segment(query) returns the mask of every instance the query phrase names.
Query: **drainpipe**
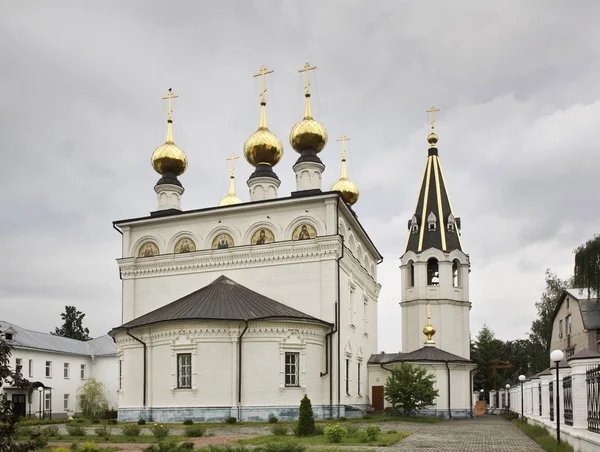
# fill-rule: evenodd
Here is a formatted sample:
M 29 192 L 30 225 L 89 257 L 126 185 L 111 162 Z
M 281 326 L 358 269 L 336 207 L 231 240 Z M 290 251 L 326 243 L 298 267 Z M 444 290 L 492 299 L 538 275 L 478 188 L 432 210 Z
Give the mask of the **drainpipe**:
M 246 332 L 248 328 L 248 320 L 244 319 L 245 326 L 238 338 L 238 420 L 241 421 L 241 411 L 242 389 L 242 338 Z
M 471 387 L 470 394 L 470 399 L 471 413 L 471 417 L 474 417 L 473 408 L 473 373 L 478 369 L 472 369 L 470 372 L 470 389 Z
M 336 201 L 336 231 L 341 240 L 341 254 L 339 258 L 337 258 L 337 289 L 336 312 L 336 331 L 340 322 L 341 299 L 340 297 L 341 291 L 340 262 L 344 255 L 344 237 L 339 235 L 339 195 Z M 341 396 L 340 384 L 341 366 L 341 336 L 338 331 L 337 336 L 337 387 L 337 416 L 339 419 Z
M 447 370 L 448 389 L 447 387 L 448 395 L 448 410 L 449 418 L 452 419 L 451 406 L 451 388 L 450 373 L 450 369 L 448 364 L 448 360 L 445 363 Z
M 126 331 L 126 334 L 137 341 L 143 345 L 143 402 L 144 410 L 148 409 L 147 408 L 147 344 L 138 338 L 129 333 L 129 327 Z
M 331 329 L 330 332 L 326 333 L 325 338 L 325 359 L 326 367 L 324 372 L 320 372 L 320 377 L 323 377 L 329 374 L 329 367 L 330 354 L 329 350 L 331 339 L 332 334 L 337 333 L 337 325 L 334 320 L 334 325 Z M 337 319 L 337 302 L 334 306 L 334 319 Z

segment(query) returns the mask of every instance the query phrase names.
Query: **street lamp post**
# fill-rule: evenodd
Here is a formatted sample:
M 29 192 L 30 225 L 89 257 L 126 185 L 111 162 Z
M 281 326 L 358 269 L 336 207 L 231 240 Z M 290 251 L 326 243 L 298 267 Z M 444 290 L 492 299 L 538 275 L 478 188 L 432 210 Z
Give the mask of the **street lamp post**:
M 518 377 L 521 384 L 521 422 L 523 422 L 524 418 L 524 409 L 523 404 L 524 406 L 523 388 L 523 384 L 526 379 L 525 375 L 521 375 Z
M 550 355 L 551 361 L 555 362 L 556 372 L 556 412 L 557 434 L 557 443 L 560 443 L 560 414 L 559 377 L 559 363 L 564 359 L 564 353 L 560 350 L 553 350 Z
M 39 401 L 39 415 L 38 419 L 42 419 L 42 393 L 43 389 L 42 387 L 38 387 Z
M 484 393 L 484 389 L 482 389 L 484 388 L 480 389 L 480 400 L 485 400 Z
M 506 384 L 505 389 L 506 387 L 506 414 L 508 415 L 510 411 L 510 396 L 509 394 L 510 384 Z

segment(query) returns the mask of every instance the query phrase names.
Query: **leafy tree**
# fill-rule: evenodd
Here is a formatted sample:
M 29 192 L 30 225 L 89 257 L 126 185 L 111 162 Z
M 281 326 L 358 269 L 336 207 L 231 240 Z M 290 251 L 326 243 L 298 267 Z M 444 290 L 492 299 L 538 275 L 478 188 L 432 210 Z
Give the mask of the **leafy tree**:
M 407 414 L 413 411 L 418 411 L 427 406 L 432 404 L 440 392 L 434 388 L 435 377 L 423 367 L 413 365 L 409 363 L 402 363 L 393 367 L 384 387 L 384 396 L 386 400 L 390 402 L 395 410 Z
M 560 278 L 548 268 L 545 275 L 546 287 L 541 297 L 540 301 L 536 302 L 535 306 L 538 312 L 538 318 L 534 320 L 531 327 L 531 331 L 529 339 L 534 343 L 538 343 L 547 355 L 549 353 L 552 330 L 552 316 L 557 306 L 558 301 L 564 290 L 571 287 L 571 281 Z
M 299 417 L 297 433 L 298 436 L 308 436 L 313 435 L 315 431 L 315 427 L 314 416 L 310 399 L 305 395 L 304 396 L 300 403 L 299 413 Z
M 76 309 L 76 307 L 67 305 L 65 308 L 65 312 L 60 315 L 63 321 L 63 325 L 59 328 L 58 327 L 50 334 L 85 341 L 92 339 L 89 335 L 89 329 L 83 327 L 83 319 L 86 315 L 84 313 Z
M 0 395 L 0 452 L 27 452 L 40 448 L 40 444 L 33 442 L 25 442 L 15 443 L 14 439 L 16 435 L 16 424 L 18 421 L 18 416 L 14 413 L 12 402 L 8 400 L 6 392 Z M 3 337 L 0 337 L 0 389 L 5 383 L 31 393 L 31 385 L 28 380 L 24 379 L 19 372 L 13 371 L 10 366 L 11 348 L 6 342 Z
M 576 287 L 584 288 L 588 290 L 588 297 L 593 297 L 592 292 L 597 296 L 600 292 L 600 234 L 596 234 L 593 238 L 582 245 L 575 250 L 574 282 Z
M 98 417 L 109 409 L 109 404 L 106 390 L 103 384 L 93 378 L 89 378 L 79 388 L 77 392 L 77 403 L 80 410 L 84 416 L 91 417 Z

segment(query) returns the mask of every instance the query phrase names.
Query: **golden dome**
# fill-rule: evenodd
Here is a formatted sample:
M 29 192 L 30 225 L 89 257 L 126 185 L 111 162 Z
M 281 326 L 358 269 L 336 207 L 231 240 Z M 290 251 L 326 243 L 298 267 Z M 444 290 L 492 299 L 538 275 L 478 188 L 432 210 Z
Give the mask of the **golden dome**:
M 427 140 L 431 147 L 436 147 L 437 141 L 438 143 L 438 138 L 437 134 L 433 131 L 433 127 L 432 130 L 430 134 L 428 136 Z
M 310 149 L 314 150 L 318 153 L 321 152 L 327 143 L 328 137 L 326 130 L 322 124 L 312 118 L 310 106 L 310 93 L 305 94 L 306 100 L 305 114 L 303 119 L 294 125 L 291 131 L 289 139 L 290 143 L 294 150 L 300 153 L 301 151 Z
M 219 202 L 219 206 L 228 206 L 242 203 L 243 201 L 236 195 L 235 190 L 234 162 L 238 157 L 233 154 L 226 160 L 231 160 L 230 180 L 229 193 Z
M 244 155 L 249 164 L 255 167 L 260 164 L 266 164 L 274 166 L 280 161 L 283 155 L 283 146 L 279 138 L 268 129 L 266 121 L 266 115 L 265 110 L 266 102 L 261 102 L 261 118 L 259 128 L 246 141 L 244 145 Z
M 242 203 L 243 201 L 238 197 L 234 194 L 229 193 L 231 194 L 226 195 L 219 203 L 219 206 L 228 206 Z
M 168 100 L 167 127 L 167 135 L 165 143 L 156 148 L 152 155 L 151 161 L 152 165 L 156 172 L 162 175 L 166 173 L 170 173 L 179 176 L 185 172 L 188 164 L 186 155 L 182 149 L 175 145 L 173 137 L 172 126 L 172 118 L 171 116 L 172 110 L 171 100 L 179 96 L 172 93 L 172 88 L 169 88 L 167 96 L 162 98 Z
M 349 205 L 354 205 L 358 200 L 360 194 L 358 189 L 356 185 L 351 181 L 347 179 L 341 179 L 332 186 L 331 190 L 334 191 L 340 192 L 342 198 L 345 203 Z
M 434 334 L 435 336 L 436 330 L 431 324 L 431 320 L 430 309 L 429 304 L 427 304 L 427 324 L 423 329 L 423 333 L 427 338 L 424 343 L 424 344 L 429 345 L 434 345 L 435 341 L 433 339 Z

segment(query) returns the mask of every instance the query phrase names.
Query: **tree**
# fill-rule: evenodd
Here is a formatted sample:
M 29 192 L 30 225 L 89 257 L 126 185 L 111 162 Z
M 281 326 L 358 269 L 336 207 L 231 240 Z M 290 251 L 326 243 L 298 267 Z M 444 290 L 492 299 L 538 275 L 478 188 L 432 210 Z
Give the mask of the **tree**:
M 84 341 L 90 340 L 89 329 L 83 327 L 83 319 L 86 315 L 84 313 L 76 309 L 76 307 L 67 305 L 65 308 L 65 312 L 60 315 L 63 321 L 63 325 L 59 328 L 58 327 L 50 334 Z
M 486 394 L 493 389 L 497 389 L 498 384 L 498 380 L 494 381 L 494 373 L 491 367 L 494 362 L 500 360 L 503 342 L 495 337 L 495 333 L 485 324 L 479 332 L 474 343 L 473 343 L 471 360 L 477 363 L 477 371 L 474 377 L 474 390 L 477 391 L 484 389 Z
M 89 378 L 79 388 L 77 392 L 77 403 L 80 410 L 83 415 L 89 417 L 98 417 L 109 409 L 109 404 L 106 390 L 103 384 L 93 378 Z
M 538 318 L 534 320 L 531 327 L 530 340 L 535 343 L 539 344 L 546 354 L 546 359 L 549 352 L 552 332 L 552 317 L 558 303 L 560 297 L 565 289 L 571 287 L 571 281 L 561 279 L 549 269 L 547 269 L 545 275 L 546 288 L 541 297 L 540 301 L 536 302 L 535 306 L 538 312 Z
M 314 416 L 310 399 L 305 394 L 300 404 L 299 413 L 299 417 L 297 435 L 300 436 L 309 436 L 313 435 L 315 431 L 315 427 Z
M 14 439 L 16 435 L 16 424 L 19 420 L 17 415 L 13 412 L 13 406 L 12 402 L 8 400 L 6 392 L 0 395 L 0 452 L 27 452 L 40 448 L 41 443 L 31 442 L 25 442 L 15 443 Z M 13 371 L 10 366 L 11 348 L 6 342 L 3 337 L 0 337 L 0 389 L 5 383 L 29 393 L 31 392 L 31 385 L 28 380 L 24 379 L 19 372 Z
M 386 400 L 390 402 L 395 410 L 407 414 L 413 411 L 418 411 L 429 405 L 433 404 L 435 398 L 439 395 L 439 391 L 434 388 L 435 377 L 431 374 L 423 367 L 413 365 L 409 363 L 402 363 L 393 367 L 384 387 L 384 396 Z
M 584 288 L 588 290 L 588 297 L 594 297 L 591 292 L 595 292 L 596 298 L 600 292 L 600 234 L 596 234 L 593 238 L 582 245 L 575 250 L 574 282 L 576 287 Z

